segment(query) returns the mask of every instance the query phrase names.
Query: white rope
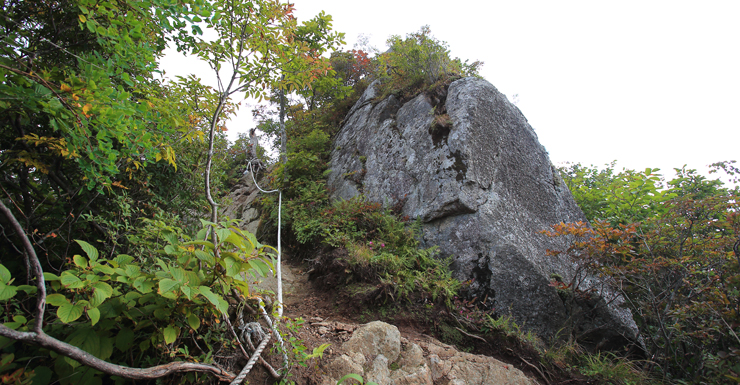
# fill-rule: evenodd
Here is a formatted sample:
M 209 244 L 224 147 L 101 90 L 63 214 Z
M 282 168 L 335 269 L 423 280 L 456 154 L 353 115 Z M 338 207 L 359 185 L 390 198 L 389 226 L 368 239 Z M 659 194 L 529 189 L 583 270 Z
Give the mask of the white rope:
M 250 173 L 255 186 L 263 193 L 270 193 L 279 192 L 278 222 L 277 247 L 277 264 L 276 268 L 277 284 L 277 304 L 278 316 L 282 317 L 283 313 L 282 277 L 281 260 L 282 255 L 281 248 L 281 218 L 282 196 L 282 192 L 278 189 L 267 191 L 261 188 L 256 181 L 254 173 L 254 167 L 252 163 L 253 160 L 249 160 L 247 169 Z
M 277 244 L 278 248 L 277 265 L 277 293 L 278 299 L 277 304 L 278 316 L 282 317 L 283 313 L 283 299 L 282 290 L 281 267 L 281 258 L 282 254 L 281 249 L 281 215 L 282 197 L 282 193 L 280 190 L 279 195 L 278 222 L 278 235 Z
M 254 176 L 254 172 L 252 162 L 254 160 L 249 160 L 248 164 L 247 171 L 249 171 L 252 177 L 253 181 L 255 185 L 261 192 L 266 193 L 272 193 L 277 192 L 280 190 L 278 189 L 267 191 L 264 190 L 258 185 Z
M 285 371 L 287 371 L 289 361 L 282 337 L 279 332 L 277 328 L 270 318 L 266 311 L 261 301 L 260 303 L 260 309 L 274 336 L 278 341 L 280 345 L 280 349 L 282 353 L 283 357 L 284 363 L 283 369 L 284 371 L 283 375 L 285 375 Z
M 262 341 L 250 358 L 247 364 L 237 376 L 229 385 L 237 385 L 242 383 L 251 369 L 254 365 L 270 339 L 270 335 L 264 335 Z

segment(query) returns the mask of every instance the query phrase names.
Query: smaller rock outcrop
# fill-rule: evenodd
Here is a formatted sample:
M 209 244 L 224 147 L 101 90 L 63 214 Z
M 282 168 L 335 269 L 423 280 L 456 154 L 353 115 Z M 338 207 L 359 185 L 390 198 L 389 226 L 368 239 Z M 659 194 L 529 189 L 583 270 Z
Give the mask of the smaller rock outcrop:
M 335 385 L 344 375 L 352 373 L 361 375 L 366 382 L 371 381 L 381 385 L 433 385 L 442 384 L 517 385 L 533 385 L 537 383 L 527 377 L 519 370 L 507 364 L 490 357 L 459 352 L 453 347 L 432 339 L 413 342 L 401 336 L 399 331 L 395 326 L 379 321 L 374 321 L 357 328 L 350 339 L 341 346 L 341 354 L 323 367 L 326 374 L 321 378 L 320 385 Z
M 224 217 L 240 220 L 239 227 L 252 233 L 256 234 L 260 225 L 260 213 L 255 203 L 260 195 L 260 191 L 255 185 L 250 174 L 243 176 L 237 184 L 232 189 L 226 198 L 230 203 L 223 208 L 220 214 Z

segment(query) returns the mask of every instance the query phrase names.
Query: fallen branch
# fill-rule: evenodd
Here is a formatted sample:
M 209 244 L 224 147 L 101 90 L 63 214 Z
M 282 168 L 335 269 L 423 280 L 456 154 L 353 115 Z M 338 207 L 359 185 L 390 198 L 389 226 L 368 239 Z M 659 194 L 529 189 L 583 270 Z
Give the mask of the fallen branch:
M 544 374 L 540 369 L 540 368 L 530 363 L 526 360 L 517 354 L 511 349 L 506 347 L 506 351 L 507 350 L 513 354 L 520 360 L 538 372 L 547 385 L 550 385 L 550 383 L 546 376 Z
M 230 381 L 235 377 L 232 373 L 212 365 L 179 361 L 148 368 L 134 368 L 113 364 L 98 358 L 83 350 L 56 339 L 43 333 L 25 332 L 18 332 L 0 324 L 0 335 L 21 342 L 32 344 L 48 349 L 75 360 L 86 366 L 96 369 L 104 373 L 130 379 L 142 380 L 159 378 L 173 373 L 194 371 L 211 373 L 223 381 Z
M 477 339 L 482 341 L 486 343 L 487 344 L 489 344 L 489 342 L 483 338 L 479 336 L 471 334 L 466 332 L 462 329 L 457 327 L 454 328 L 456 329 L 465 335 L 469 337 Z

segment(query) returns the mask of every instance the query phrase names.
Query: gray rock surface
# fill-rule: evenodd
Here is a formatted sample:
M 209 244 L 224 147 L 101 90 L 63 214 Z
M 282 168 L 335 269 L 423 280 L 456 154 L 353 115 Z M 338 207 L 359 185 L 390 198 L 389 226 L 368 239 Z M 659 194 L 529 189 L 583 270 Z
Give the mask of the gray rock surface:
M 448 88 L 439 88 L 402 103 L 393 95 L 377 102 L 377 83 L 372 84 L 350 112 L 334 143 L 328 184 L 335 199 L 348 199 L 362 193 L 367 199 L 401 210 L 403 214 L 423 221 L 423 242 L 426 246 L 439 245 L 440 257 L 452 256 L 452 267 L 458 280 L 474 280 L 469 290 L 499 314 L 512 314 L 517 323 L 547 339 L 557 335 L 570 317 L 563 301 L 549 284 L 551 275 L 556 273 L 569 281 L 575 273 L 575 264 L 565 257 L 547 256 L 546 249 L 564 249 L 563 241 L 551 239 L 540 233 L 556 223 L 586 220 L 523 114 L 488 82 L 477 78 L 464 78 L 451 83 Z M 609 290 L 601 286 L 601 294 L 610 301 L 609 305 L 592 308 L 587 327 L 594 345 L 618 345 L 637 339 L 637 329 L 629 311 L 620 307 L 621 299 L 614 300 Z
M 380 321 L 375 321 L 367 324 L 354 332 L 351 339 L 344 344 L 347 351 L 363 353 L 366 357 L 376 357 L 379 353 L 383 355 L 392 362 L 398 358 L 400 351 L 400 333 L 396 327 Z
M 341 345 L 341 355 L 325 365 L 327 374 L 321 378 L 320 384 L 333 385 L 346 374 L 354 373 L 362 376 L 365 381 L 373 381 L 380 385 L 403 385 L 469 384 L 492 385 L 533 385 L 537 383 L 527 377 L 519 370 L 509 365 L 490 357 L 459 352 L 455 348 L 430 338 L 416 343 L 403 339 L 395 326 L 376 321 L 362 326 L 355 330 L 350 340 Z M 361 353 L 356 350 L 358 346 L 370 346 L 379 340 L 384 341 L 383 348 L 373 349 L 373 353 Z M 398 357 L 394 360 L 388 359 L 388 355 Z
M 260 197 L 260 192 L 254 183 L 250 175 L 245 175 L 240 180 L 238 184 L 231 190 L 226 199 L 227 203 L 220 212 L 221 218 L 238 219 L 240 222 L 239 227 L 256 235 L 260 224 L 260 213 L 255 206 L 255 200 Z

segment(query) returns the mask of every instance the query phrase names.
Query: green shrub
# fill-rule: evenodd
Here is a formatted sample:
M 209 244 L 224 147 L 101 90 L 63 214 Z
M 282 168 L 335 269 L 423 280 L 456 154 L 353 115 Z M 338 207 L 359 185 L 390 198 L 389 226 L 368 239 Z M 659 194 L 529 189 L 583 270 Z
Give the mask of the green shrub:
M 452 77 L 476 76 L 482 63 L 477 61 L 471 64 L 462 61 L 458 58 L 451 59 L 447 43 L 438 40 L 432 36 L 429 26 L 423 26 L 419 32 L 410 34 L 404 39 L 396 35 L 390 37 L 387 42 L 390 49 L 379 57 L 380 64 L 377 69 L 376 77 L 385 81 L 386 91 L 392 92 L 407 89 L 418 89 L 425 85 L 429 86 L 440 80 Z

